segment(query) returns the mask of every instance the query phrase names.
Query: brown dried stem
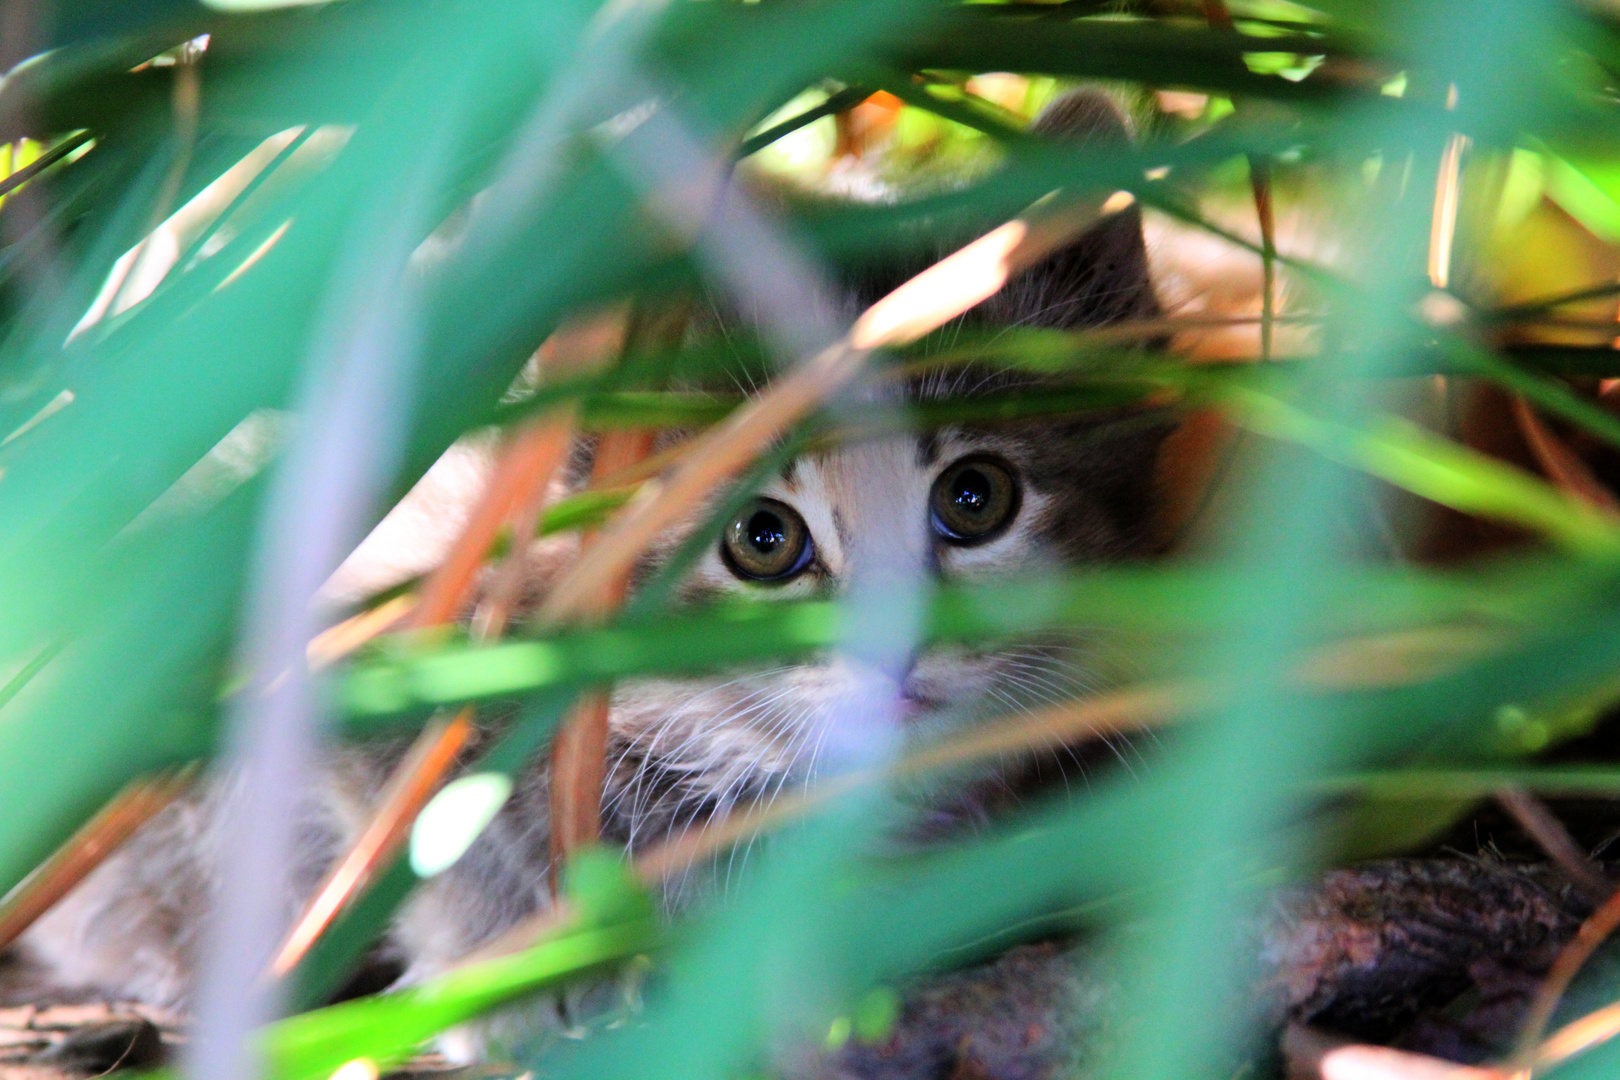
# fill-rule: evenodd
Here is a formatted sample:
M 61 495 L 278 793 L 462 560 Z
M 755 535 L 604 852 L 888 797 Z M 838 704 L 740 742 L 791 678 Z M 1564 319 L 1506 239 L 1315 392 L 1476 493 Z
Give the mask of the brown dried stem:
M 549 839 L 552 867 L 562 867 L 573 852 L 596 841 L 600 835 L 600 815 L 601 795 L 604 785 L 610 698 L 606 690 L 598 689 L 583 693 L 553 739 L 551 783 L 549 794 L 551 810 Z M 559 875 L 553 874 L 552 883 L 554 891 L 559 882 Z
M 473 732 L 471 707 L 463 709 L 451 723 L 425 727 L 385 784 L 380 801 L 362 833 L 337 862 L 284 941 L 270 970 L 272 978 L 289 974 L 322 933 L 380 868 L 396 856 L 417 814 L 439 789 Z M 573 410 L 529 421 L 510 440 L 483 495 L 447 558 L 429 577 L 407 623 L 417 629 L 446 623 L 464 608 L 489 551 L 502 528 L 540 502 L 566 458 L 573 434 Z M 607 362 L 621 350 L 627 321 L 621 308 L 561 326 L 538 351 L 541 375 L 583 372 Z M 522 552 L 516 544 L 511 562 L 521 560 Z
M 659 474 L 679 461 L 690 449 L 693 444 L 693 439 L 684 439 L 679 442 L 624 465 L 598 477 L 594 475 L 585 490 L 594 492 L 625 488 L 638 484 Z
M 1620 1003 L 1613 1003 L 1583 1016 L 1565 1025 L 1544 1040 L 1536 1050 L 1530 1072 L 1535 1073 L 1545 1072 L 1570 1059 L 1620 1035 Z
M 604 687 L 584 694 L 554 739 L 549 797 L 551 813 L 550 846 L 553 866 L 560 866 L 573 851 L 596 841 L 600 833 L 600 802 L 604 783 L 610 696 Z M 595 484 L 626 471 L 649 454 L 654 440 L 652 431 L 612 431 L 601 436 L 591 474 Z M 587 613 L 592 618 L 602 618 L 621 607 L 630 583 L 628 565 L 602 589 Z M 596 537 L 587 534 L 583 550 L 588 554 Z
M 269 975 L 279 979 L 293 970 L 317 939 L 383 865 L 396 856 L 417 814 L 437 791 L 472 733 L 472 710 L 466 707 L 449 724 L 430 724 L 423 729 L 385 784 L 380 801 L 358 838 L 350 845 L 302 911 L 272 962 Z M 572 416 L 534 420 L 510 441 L 484 494 L 447 558 L 430 576 L 406 622 L 412 628 L 422 628 L 447 622 L 463 609 L 492 543 L 515 510 L 543 493 L 567 452 L 572 435 Z
M 1542 422 L 1533 409 L 1522 397 L 1513 396 L 1512 409 L 1517 427 L 1543 472 L 1556 486 L 1589 504 L 1612 513 L 1620 514 L 1620 500 L 1600 481 L 1583 460 Z
M 1595 901 L 1602 901 L 1614 891 L 1614 885 L 1606 879 L 1597 866 L 1580 849 L 1563 825 L 1543 802 L 1522 788 L 1510 786 L 1495 791 L 1494 798 L 1537 843 L 1569 880 Z
M 196 774 L 194 765 L 130 783 L 0 902 L 0 950 L 9 945 L 52 906 L 97 868 L 108 856 L 184 790 Z
M 1056 705 L 971 732 L 904 757 L 890 770 L 850 774 L 819 786 L 814 792 L 801 792 L 773 800 L 771 805 L 714 820 L 672 838 L 635 858 L 635 876 L 649 887 L 707 857 L 731 847 L 771 827 L 793 819 L 850 790 L 893 776 L 906 776 L 1002 754 L 1076 739 L 1135 731 L 1169 722 L 1195 707 L 1203 698 L 1196 690 L 1174 686 L 1133 688 Z M 555 905 L 510 929 L 462 963 L 509 954 L 528 947 L 568 925 L 568 914 Z
M 398 626 L 416 606 L 416 598 L 411 593 L 397 596 L 333 625 L 313 638 L 306 649 L 306 654 L 312 669 L 319 670 L 330 666 L 357 650 L 368 642 Z
M 392 775 L 366 828 L 342 858 L 332 867 L 286 939 L 271 966 L 271 974 L 277 978 L 288 975 L 353 895 L 368 884 L 379 865 L 398 849 L 417 814 L 438 789 L 439 783 L 473 734 L 472 709 L 467 706 L 448 722 L 439 719 L 429 724 Z
M 1620 890 L 1615 890 L 1581 926 L 1574 937 L 1561 951 L 1540 986 L 1523 1023 L 1514 1058 L 1514 1071 L 1528 1070 L 1539 1057 L 1538 1045 L 1557 1006 L 1575 976 L 1595 951 L 1620 925 Z
M 446 559 L 430 576 L 408 624 L 413 627 L 435 626 L 456 617 L 472 590 L 475 579 L 499 533 L 521 509 L 542 497 L 565 457 L 573 434 L 573 408 L 528 421 L 512 438 L 475 509 Z M 602 366 L 622 350 L 628 317 L 621 307 L 564 324 L 542 345 L 536 356 L 542 377 L 583 374 Z
M 802 815 L 857 786 L 1064 743 L 1159 727 L 1209 705 L 1219 688 L 1185 682 L 1127 688 L 1007 718 L 905 755 L 889 771 L 851 774 L 807 792 L 778 798 L 768 807 L 739 812 L 688 831 L 638 856 L 635 863 L 636 875 L 650 887 L 702 859 L 733 846 L 758 833 Z M 1394 687 L 1431 679 L 1489 648 L 1498 639 L 1488 634 L 1464 634 L 1442 627 L 1366 636 L 1333 643 L 1302 655 L 1294 667 L 1293 679 L 1305 692 L 1330 693 L 1373 686 Z M 519 925 L 477 954 L 481 959 L 531 946 L 542 936 L 566 925 L 566 917 L 553 910 Z M 1617 1004 L 1613 1020 L 1620 1033 L 1620 1008 Z
M 818 786 L 815 792 L 777 800 L 763 809 L 736 814 L 685 833 L 643 854 L 636 862 L 637 876 L 650 885 L 774 825 L 793 818 L 844 793 L 887 777 L 906 778 L 953 766 L 1088 738 L 1122 734 L 1158 727 L 1196 707 L 1204 695 L 1186 686 L 1143 686 L 1053 705 L 1028 714 L 1017 715 L 910 753 L 884 771 L 851 774 Z
M 1056 705 L 1032 713 L 1017 715 L 905 755 L 889 771 L 850 774 L 811 791 L 775 799 L 769 807 L 735 813 L 690 830 L 640 855 L 635 862 L 637 876 L 650 887 L 696 862 L 801 815 L 858 786 L 1049 746 L 1162 726 L 1207 705 L 1217 691 L 1215 687 L 1178 683 L 1128 688 Z M 1442 627 L 1348 639 L 1300 656 L 1292 678 L 1306 692 L 1329 693 L 1372 686 L 1393 687 L 1427 680 L 1486 649 L 1495 639 L 1487 635 L 1458 634 Z M 567 922 L 551 911 L 519 926 L 478 955 L 483 958 L 530 946 L 542 935 Z
M 446 559 L 430 575 L 407 625 L 417 628 L 439 625 L 456 617 L 472 592 L 476 577 L 499 533 L 519 509 L 542 496 L 568 452 L 573 433 L 572 412 L 563 415 L 543 417 L 529 423 L 512 438 L 480 500 Z
M 1273 334 L 1276 316 L 1275 305 L 1276 251 L 1273 193 L 1270 164 L 1258 154 L 1250 154 L 1249 159 L 1250 176 L 1261 239 L 1262 275 L 1261 360 L 1270 361 L 1273 350 Z

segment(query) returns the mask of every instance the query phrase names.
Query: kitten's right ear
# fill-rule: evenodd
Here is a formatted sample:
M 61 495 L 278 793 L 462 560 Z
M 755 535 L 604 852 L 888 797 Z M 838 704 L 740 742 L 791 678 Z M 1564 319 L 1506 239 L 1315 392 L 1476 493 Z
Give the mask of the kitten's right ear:
M 1000 326 L 1030 326 L 1075 329 L 1130 319 L 1153 318 L 1160 310 L 1151 282 L 1139 211 L 1134 205 L 1114 214 L 1040 263 L 1017 275 L 998 293 L 966 315 L 967 323 Z M 1031 124 L 1030 134 L 1108 151 L 1128 148 L 1132 139 L 1120 110 L 1105 94 L 1093 89 L 1079 89 L 1056 97 Z M 845 274 L 844 281 L 854 315 L 976 237 L 975 233 L 934 238 Z
M 985 316 L 994 323 L 1073 329 L 1159 315 L 1160 310 L 1151 281 L 1139 209 L 1134 205 L 1115 213 L 1065 247 L 1013 279 L 1003 291 L 986 304 Z M 1031 124 L 1031 134 L 1104 150 L 1128 148 L 1131 138 L 1119 108 L 1104 94 L 1094 89 L 1079 89 L 1053 100 Z
M 1094 144 L 1124 146 L 1130 143 L 1130 135 L 1122 115 L 1113 101 L 1098 90 L 1080 89 L 1063 94 L 1048 104 L 1029 126 L 1033 134 Z

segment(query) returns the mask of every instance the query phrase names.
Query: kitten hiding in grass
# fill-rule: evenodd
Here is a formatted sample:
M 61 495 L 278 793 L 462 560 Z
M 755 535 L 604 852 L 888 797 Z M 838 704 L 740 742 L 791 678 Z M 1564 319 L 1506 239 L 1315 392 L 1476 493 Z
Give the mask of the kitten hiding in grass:
M 788 598 L 843 594 L 854 576 L 876 565 L 923 580 L 958 581 L 1132 557 L 1148 545 L 1154 459 L 1166 425 L 1152 416 L 1035 420 L 1013 426 L 942 428 L 923 435 L 874 438 L 804 455 L 785 466 L 733 520 L 679 587 L 680 598 L 693 604 L 729 595 Z M 681 829 L 772 798 L 812 779 L 829 717 L 855 684 L 844 660 L 832 657 L 725 677 L 630 681 L 613 691 L 603 823 L 606 837 L 639 850 Z M 215 891 L 214 856 L 219 844 L 216 783 L 168 808 L 32 930 L 20 947 L 56 988 L 185 1009 L 204 915 Z M 456 865 L 421 888 L 395 922 L 390 945 L 404 961 L 406 982 L 431 977 L 551 902 L 547 772 L 537 763 L 485 833 Z M 1094 676 L 1072 644 L 1041 642 L 995 648 L 932 650 L 885 676 L 889 705 L 911 731 L 971 721 L 1081 695 Z M 1157 314 L 1138 214 L 1130 208 L 1015 279 L 963 320 L 969 325 L 1080 328 Z M 376 757 L 350 750 L 330 755 L 307 813 L 289 913 L 360 827 L 385 769 Z M 1059 99 L 1034 125 L 1040 135 L 1124 143 L 1125 131 L 1116 111 L 1097 94 L 1081 93 Z M 903 392 L 921 398 L 1018 386 L 1018 377 L 966 367 L 913 382 Z M 887 280 L 852 285 L 853 303 L 866 303 L 924 264 L 924 259 Z M 964 796 L 950 811 L 973 813 L 973 800 Z
M 923 579 L 953 581 L 1137 557 L 1150 547 L 1151 480 L 1163 424 L 1150 414 L 945 429 L 853 443 L 797 458 L 733 519 L 681 584 L 681 598 L 837 596 L 874 563 Z M 1445 1053 L 1474 1052 L 1513 1027 L 1531 985 L 1590 908 L 1548 875 L 1471 860 L 1404 860 L 1330 873 L 1313 888 L 1281 895 L 1253 942 L 1261 973 L 1254 1004 L 1266 1021 L 1300 1020 Z M 764 801 L 813 781 L 820 735 L 854 681 L 842 660 L 827 658 L 722 678 L 629 681 L 614 690 L 603 820 L 608 838 L 642 850 L 679 830 Z M 174 803 L 33 929 L 20 944 L 12 974 L 28 978 L 4 988 L 13 1001 L 98 997 L 186 1009 L 205 914 L 216 889 L 219 783 Z M 1108 973 L 1085 949 L 1047 941 L 908 989 L 895 1028 L 880 1045 L 856 1041 L 813 1058 L 794 1073 L 830 1080 L 1032 1080 L 1083 1073 L 1083 1059 L 1103 1052 L 1115 1026 Z M 547 771 L 537 763 L 485 834 L 456 865 L 421 888 L 393 925 L 388 946 L 403 964 L 405 982 L 431 977 L 551 902 Z M 928 732 L 1084 693 L 1098 674 L 1071 642 L 1038 641 L 981 650 L 933 650 L 886 676 L 887 703 L 909 731 Z M 963 320 L 970 325 L 1080 328 L 1157 314 L 1137 213 L 1128 210 L 1017 279 Z M 351 749 L 330 754 L 306 810 L 288 915 L 361 826 L 389 762 L 382 755 Z M 1115 112 L 1095 94 L 1064 97 L 1035 124 L 1044 135 L 1120 141 L 1125 135 Z M 904 391 L 916 398 L 1016 386 L 1013 376 L 970 368 L 912 383 Z M 930 797 L 947 829 L 983 813 L 1000 774 Z M 519 1024 L 564 1025 L 568 1012 L 551 1001 L 509 1017 Z M 886 280 L 852 284 L 851 306 L 869 302 L 926 259 Z M 1486 1005 L 1459 1020 L 1446 1007 L 1470 987 Z

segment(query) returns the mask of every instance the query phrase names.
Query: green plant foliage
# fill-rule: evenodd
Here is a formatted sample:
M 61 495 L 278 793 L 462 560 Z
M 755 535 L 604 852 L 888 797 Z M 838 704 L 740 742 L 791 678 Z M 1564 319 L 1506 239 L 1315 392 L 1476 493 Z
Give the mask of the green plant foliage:
M 1103 1072 L 1139 1080 L 1231 1075 L 1254 1041 L 1221 1005 L 1243 991 L 1242 923 L 1264 883 L 1297 875 L 1350 833 L 1359 852 L 1398 852 L 1501 785 L 1620 799 L 1620 766 L 1547 766 L 1538 754 L 1591 728 L 1620 695 L 1620 518 L 1551 482 L 1392 411 L 1382 393 L 1419 376 L 1486 382 L 1531 402 L 1578 439 L 1620 445 L 1620 420 L 1594 396 L 1598 379 L 1616 377 L 1613 265 L 1584 278 L 1525 238 L 1553 217 L 1595 251 L 1620 238 L 1620 17 L 1585 0 L 1233 0 L 1233 26 L 1209 25 L 1203 4 L 960 3 L 943 0 L 725 0 L 596 6 L 583 0 L 338 0 L 320 5 L 78 0 L 35 29 L 31 59 L 0 79 L 0 158 L 0 858 L 0 885 L 13 887 L 132 778 L 216 754 L 235 694 L 270 481 L 311 420 L 296 414 L 347 343 L 341 318 L 382 266 L 388 273 L 399 437 L 378 450 L 397 498 L 462 435 L 570 411 L 583 430 L 714 429 L 745 403 L 737 374 L 791 363 L 756 341 L 657 341 L 596 372 L 521 381 L 527 360 L 568 317 L 620 303 L 681 304 L 714 273 L 714 252 L 615 150 L 661 109 L 730 169 L 785 173 L 791 190 L 764 201 L 782 233 L 812 265 L 854 271 L 924 241 L 949 251 L 1051 194 L 1131 193 L 1154 221 L 1276 264 L 1309 342 L 1264 364 L 1185 362 L 1176 318 L 1137 334 L 946 330 L 872 361 L 878 380 L 985 362 L 1041 376 L 1032 388 L 897 407 L 835 401 L 804 420 L 719 495 L 706 520 L 619 617 L 475 642 L 459 629 L 390 634 L 322 676 L 334 739 L 407 731 L 447 705 L 493 706 L 502 727 L 471 768 L 511 777 L 536 758 L 577 693 L 619 680 L 725 671 L 819 655 L 862 639 L 862 610 L 851 596 L 681 607 L 673 584 L 768 474 L 799 449 L 897 430 L 1094 415 L 1136 405 L 1219 411 L 1247 433 L 1244 482 L 1201 535 L 1200 557 L 964 585 L 929 585 L 917 604 L 922 642 L 975 645 L 1030 636 L 1118 643 L 1127 685 L 1177 686 L 1188 695 L 1149 770 L 1016 815 L 989 834 L 897 856 L 882 841 L 906 816 L 888 760 L 812 800 L 760 842 L 725 899 L 666 920 L 617 854 L 589 850 L 567 866 L 567 919 L 540 942 L 420 985 L 321 1008 L 417 881 L 404 861 L 383 869 L 293 977 L 292 1014 L 261 1033 L 257 1049 L 272 1080 L 320 1080 L 356 1057 L 395 1066 L 444 1029 L 642 957 L 656 974 L 636 1020 L 520 1062 L 551 1078 L 717 1080 L 767 1073 L 782 1046 L 886 1038 L 907 979 L 1025 937 L 1029 927 L 1088 931 L 1119 965 L 1125 1030 Z M 1531 536 L 1511 557 L 1459 565 L 1359 558 L 1334 522 L 1373 483 Z M 804 193 L 830 174 L 831 120 L 883 89 L 900 103 L 876 200 L 832 200 Z M 1024 130 L 1036 104 L 1075 81 L 1104 82 L 1140 120 L 1132 146 L 1057 146 Z M 1334 243 L 1267 246 L 1239 216 L 1262 172 L 1277 200 L 1318 209 Z M 600 527 L 644 489 L 629 482 L 556 500 L 537 521 L 547 537 Z M 1447 145 L 1466 145 L 1452 278 L 1426 267 Z M 1018 95 L 990 101 L 978 77 L 1026 76 Z M 1391 677 L 1366 656 L 1392 640 L 1404 650 Z M 1610 1068 L 1613 1043 L 1567 1070 Z M 1203 96 L 1174 116 L 1156 92 Z M 394 500 L 355 509 L 374 525 Z

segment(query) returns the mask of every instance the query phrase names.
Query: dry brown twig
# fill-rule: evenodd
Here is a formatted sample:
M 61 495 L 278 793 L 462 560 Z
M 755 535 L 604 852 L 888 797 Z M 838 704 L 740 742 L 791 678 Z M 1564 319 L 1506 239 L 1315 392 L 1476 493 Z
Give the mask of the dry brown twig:
M 689 437 L 625 465 L 598 478 L 593 478 L 585 490 L 591 492 L 607 491 L 638 485 L 670 468 L 689 452 L 694 440 Z
M 1614 890 L 1604 902 L 1584 921 L 1573 939 L 1563 947 L 1540 986 L 1523 1023 L 1512 1063 L 1515 1072 L 1531 1069 L 1545 1058 L 1547 1050 L 1540 1044 L 1548 1023 L 1571 982 L 1593 953 L 1620 925 L 1620 890 Z M 1568 1026 L 1551 1039 L 1567 1047 L 1577 1041 L 1567 1034 Z M 1569 1050 L 1563 1056 L 1571 1056 L 1576 1050 Z
M 1597 903 L 1605 899 L 1614 891 L 1614 885 L 1605 878 L 1597 866 L 1580 849 L 1563 825 L 1544 803 L 1522 788 L 1509 786 L 1494 792 L 1494 798 L 1536 842 L 1568 879 Z
M 429 575 L 406 625 L 412 629 L 441 625 L 457 617 L 473 592 L 475 581 L 501 531 L 528 505 L 543 497 L 554 475 L 565 459 L 573 438 L 572 410 L 532 420 L 512 436 L 468 522 L 443 562 Z
M 601 800 L 605 779 L 610 693 L 606 686 L 585 691 L 553 738 L 549 795 L 550 823 L 549 842 L 552 866 L 560 867 L 574 851 L 599 839 Z M 654 455 L 655 430 L 622 430 L 608 432 L 599 437 L 588 487 L 601 491 L 644 467 Z M 690 312 L 686 305 L 637 308 L 624 346 L 626 353 L 648 345 L 673 347 L 686 335 Z M 627 565 L 603 584 L 596 596 L 588 598 L 585 614 L 594 619 L 604 618 L 621 608 L 629 588 L 630 569 Z M 599 536 L 593 529 L 581 538 L 581 558 L 586 557 Z M 671 459 L 676 460 L 690 448 L 690 440 L 672 448 Z M 553 893 L 560 883 L 560 873 L 551 874 Z
M 466 706 L 449 722 L 440 718 L 430 722 L 391 777 L 382 792 L 372 818 L 348 851 L 334 864 L 288 934 L 269 971 L 276 978 L 287 976 L 355 893 L 366 886 L 383 860 L 397 851 L 415 817 L 437 791 L 441 781 L 473 734 L 472 709 Z
M 274 978 L 289 974 L 324 931 L 375 874 L 398 853 L 416 816 L 436 793 L 473 734 L 473 710 L 467 706 L 449 723 L 430 724 L 422 731 L 386 783 L 377 806 L 362 832 L 332 867 L 284 940 L 268 973 Z M 430 576 L 406 622 L 412 629 L 439 625 L 455 617 L 466 604 L 489 551 L 502 528 L 526 520 L 532 521 L 567 455 L 573 436 L 573 408 L 531 421 L 510 440 L 485 491 L 446 559 Z M 615 357 L 623 346 L 627 314 L 622 307 L 565 324 L 543 344 L 538 354 L 541 376 L 577 374 L 600 366 Z M 525 554 L 522 543 L 515 543 L 507 563 L 520 566 Z M 505 627 L 504 613 L 487 625 L 496 635 Z
M 416 606 L 416 596 L 407 593 L 393 597 L 340 622 L 317 634 L 308 645 L 306 654 L 312 669 L 319 670 L 330 666 L 354 652 L 370 641 L 397 627 Z
M 1211 687 L 1184 682 L 1126 688 L 1009 717 L 906 754 L 889 771 L 861 773 L 819 786 L 814 798 L 778 799 L 772 808 L 758 813 L 745 812 L 679 836 L 663 847 L 651 850 L 637 860 L 638 872 L 650 885 L 677 870 L 774 825 L 790 819 L 851 788 L 890 777 L 908 777 L 958 765 L 1099 737 L 1154 729 L 1211 703 L 1217 691 Z M 1295 666 L 1294 681 L 1310 692 L 1328 693 L 1368 686 L 1400 686 L 1433 677 L 1461 657 L 1475 656 L 1483 644 L 1471 636 L 1463 647 L 1447 640 L 1438 651 L 1432 638 L 1415 633 L 1351 639 L 1310 652 Z M 1366 670 L 1369 653 L 1386 658 L 1374 674 Z M 1402 664 L 1393 654 L 1402 649 L 1414 655 Z
M 455 617 L 472 591 L 473 583 L 500 531 L 541 501 L 568 452 L 573 437 L 574 409 L 571 405 L 527 421 L 511 439 L 483 495 L 448 555 L 429 577 L 407 625 L 414 627 L 437 626 Z M 542 378 L 583 374 L 597 369 L 616 357 L 624 345 L 628 314 L 622 306 L 565 323 L 541 347 L 537 355 Z
M 889 778 L 907 778 L 954 766 L 1092 737 L 1116 735 L 1158 727 L 1195 707 L 1202 697 L 1196 690 L 1182 686 L 1144 686 L 1119 690 L 1014 716 L 910 753 L 886 770 L 848 775 L 791 798 L 778 799 L 764 809 L 740 813 L 679 835 L 636 859 L 636 873 L 645 884 L 654 885 L 677 872 L 786 820 L 790 820 L 851 790 Z
M 939 743 L 901 759 L 891 770 L 843 776 L 814 790 L 776 799 L 769 807 L 736 813 L 691 829 L 643 853 L 634 860 L 634 873 L 649 888 L 699 861 L 801 815 L 852 789 L 891 777 L 909 776 L 994 756 L 1090 736 L 1117 734 L 1164 724 L 1194 707 L 1203 699 L 1196 691 L 1176 686 L 1133 687 L 1082 700 L 1059 704 Z M 555 907 L 522 922 L 461 962 L 467 964 L 523 950 L 568 927 L 568 913 Z
M 610 697 L 606 688 L 596 688 L 585 693 L 555 736 L 552 751 L 550 844 L 553 866 L 560 866 L 573 851 L 596 840 L 600 832 L 600 802 L 604 780 Z M 647 456 L 653 444 L 652 431 L 618 431 L 605 434 L 599 444 L 591 475 L 595 484 L 625 471 Z M 628 565 L 604 587 L 586 614 L 599 619 L 619 609 L 630 585 Z M 595 538 L 587 535 L 582 551 L 588 554 Z
M 1601 1022 L 1586 1023 L 1590 1016 L 1562 1028 L 1543 1045 L 1542 1035 L 1574 977 L 1620 924 L 1620 889 L 1615 889 L 1575 932 L 1575 937 L 1563 948 L 1539 987 L 1521 1026 L 1518 1046 L 1513 1053 L 1513 1071 L 1520 1072 L 1547 1066 L 1546 1062 L 1562 1060 L 1620 1033 L 1620 1026 L 1593 1042 L 1592 1037 L 1600 1034 Z
M 1578 454 L 1546 426 L 1522 397 L 1514 396 L 1512 400 L 1513 415 L 1520 432 L 1542 470 L 1555 486 L 1600 509 L 1620 516 L 1620 501 L 1596 476 Z
M 309 647 L 310 661 L 317 667 L 330 666 L 381 635 L 403 624 L 417 628 L 442 624 L 455 616 L 464 604 L 492 544 L 504 527 L 516 538 L 535 535 L 550 483 L 564 460 L 573 436 L 572 407 L 528 421 L 509 439 L 484 490 L 450 552 L 413 593 L 397 596 L 340 622 L 317 635 Z M 618 308 L 566 324 L 548 339 L 535 356 L 542 375 L 590 371 L 623 347 L 626 313 Z M 480 638 L 498 636 L 503 628 L 523 570 L 522 560 L 504 560 L 473 630 Z M 651 472 L 628 467 L 592 489 L 636 484 L 679 455 L 682 445 L 666 450 Z
M 415 593 L 394 596 L 333 625 L 312 639 L 308 650 L 310 662 L 317 669 L 329 667 L 352 654 L 373 640 L 398 628 L 416 606 Z M 689 439 L 659 451 L 591 482 L 581 494 L 633 493 L 647 480 L 672 465 L 691 447 Z M 503 625 L 516 598 L 512 594 L 522 578 L 521 565 L 503 562 L 490 591 L 489 603 L 500 608 L 478 614 L 475 635 L 484 638 L 499 635 L 493 630 L 497 617 L 494 610 L 500 610 L 499 620 Z M 509 528 L 514 537 L 533 535 L 540 527 L 540 513 L 519 516 Z M 543 500 L 535 509 L 543 512 Z
M 1620 1035 L 1620 1001 L 1592 1012 L 1565 1025 L 1548 1037 L 1536 1048 L 1529 1071 L 1531 1075 L 1547 1071 L 1570 1059 Z M 1526 1075 L 1522 1071 L 1515 1074 L 1516 1080 Z
M 0 901 L 0 948 L 6 947 L 104 861 L 115 850 L 188 787 L 197 769 L 190 765 L 167 773 L 131 782 L 54 853 Z
M 1249 159 L 1252 190 L 1261 237 L 1262 259 L 1261 361 L 1268 361 L 1272 358 L 1274 329 L 1276 318 L 1275 306 L 1276 292 L 1275 284 L 1277 255 L 1273 189 L 1270 166 L 1263 157 L 1252 153 Z

